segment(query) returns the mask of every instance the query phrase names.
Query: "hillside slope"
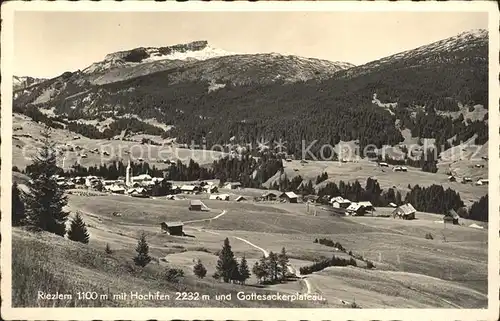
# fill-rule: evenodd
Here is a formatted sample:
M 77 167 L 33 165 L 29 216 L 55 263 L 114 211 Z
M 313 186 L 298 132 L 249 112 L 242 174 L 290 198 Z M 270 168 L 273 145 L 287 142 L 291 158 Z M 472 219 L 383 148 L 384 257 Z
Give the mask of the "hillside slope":
M 484 144 L 488 139 L 486 120 L 464 122 L 455 115 L 451 117 L 436 113 L 440 111 L 458 111 L 460 106 L 471 107 L 480 103 L 487 108 L 488 40 L 486 31 L 473 31 L 351 69 L 347 64 L 328 63 L 323 61 L 271 54 L 222 56 L 203 60 L 159 60 L 167 69 L 138 77 L 134 70 L 120 68 L 110 69 L 112 73 L 125 73 L 125 77 L 110 80 L 98 75 L 104 85 L 92 85 L 83 72 L 69 73 L 43 83 L 28 91 L 16 93 L 15 107 L 19 111 L 31 103 L 38 108 L 53 109 L 54 114 L 69 119 L 89 119 L 135 115 L 145 119 L 155 118 L 160 123 L 173 126 L 173 130 L 163 135 L 185 143 L 206 141 L 208 145 L 228 143 L 231 138 L 235 144 L 255 144 L 262 139 L 268 141 L 287 140 L 287 151 L 300 157 L 302 142 L 334 145 L 341 141 L 358 140 L 361 150 L 368 144 L 383 145 L 394 145 L 402 141 L 401 129 L 408 128 L 415 137 L 434 138 L 440 143 L 455 136 L 458 143 L 467 140 L 474 134 L 478 135 L 477 144 Z M 374 93 L 379 101 L 392 102 L 389 106 L 373 103 Z M 314 146 L 313 153 L 318 154 L 321 146 Z

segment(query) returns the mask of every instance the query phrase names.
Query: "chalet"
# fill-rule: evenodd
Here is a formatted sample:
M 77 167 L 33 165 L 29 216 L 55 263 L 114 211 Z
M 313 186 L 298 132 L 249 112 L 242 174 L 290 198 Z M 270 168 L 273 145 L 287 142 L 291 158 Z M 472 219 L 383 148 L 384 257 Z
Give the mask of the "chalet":
M 126 190 L 125 189 L 124 187 L 117 185 L 112 185 L 108 190 L 113 193 L 118 194 L 124 194 Z
M 235 201 L 238 202 L 247 200 L 246 199 L 246 198 L 242 196 L 238 196 Z
M 403 166 L 395 166 L 393 169 L 393 171 L 398 172 L 407 172 L 407 167 Z
M 131 177 L 132 182 L 140 182 L 151 181 L 152 179 L 152 177 L 148 174 L 142 174 L 140 175 Z
M 234 189 L 241 188 L 241 183 L 237 182 L 228 182 L 224 184 L 224 188 L 227 189 Z
M 292 162 L 292 159 L 290 158 L 286 158 L 285 161 L 288 162 Z
M 415 219 L 416 209 L 409 203 L 398 206 L 392 213 L 393 217 L 396 218 L 396 217 L 401 218 L 406 220 Z
M 218 191 L 218 187 L 215 185 L 206 185 L 202 187 L 204 192 L 212 194 L 213 193 L 217 193 Z
M 190 203 L 189 210 L 194 211 L 201 211 L 202 209 L 203 203 L 199 200 L 191 200 Z
M 365 214 L 366 210 L 363 205 L 362 205 L 359 203 L 352 203 L 346 208 L 346 212 L 351 215 L 356 216 L 361 216 Z
M 484 168 L 484 164 L 476 164 L 475 167 L 478 168 Z
M 165 233 L 175 236 L 183 236 L 185 235 L 183 231 L 183 223 L 181 222 L 163 222 L 159 225 L 161 225 L 161 230 Z
M 373 212 L 375 210 L 374 207 L 370 201 L 360 201 L 362 202 L 358 202 L 358 204 L 364 207 L 366 211 L 370 211 Z
M 452 209 L 446 213 L 443 218 L 443 222 L 446 223 L 451 223 L 454 225 L 459 225 L 459 216 L 455 210 L 453 209 Z
M 340 196 L 339 196 L 332 198 L 330 201 L 333 207 L 336 208 L 344 208 L 344 209 L 348 208 L 351 203 L 351 201 L 347 199 L 344 199 Z
M 217 195 L 210 195 L 209 199 L 212 200 L 219 200 L 228 201 L 229 199 L 229 195 L 227 194 L 219 194 Z
M 463 184 L 467 183 L 472 182 L 472 179 L 469 177 L 465 177 L 462 179 L 462 183 L 465 183 Z
M 298 195 L 297 195 L 293 192 L 286 192 L 280 195 L 280 197 L 281 200 L 291 203 L 297 203 L 298 201 Z
M 398 206 L 396 204 L 391 202 L 390 204 L 389 202 L 389 206 L 395 208 Z
M 456 178 L 453 176 L 448 176 L 448 180 L 451 182 L 456 182 Z
M 133 197 L 147 198 L 149 197 L 148 193 L 146 189 L 141 187 L 137 187 L 137 188 L 128 189 L 127 194 Z
M 275 199 L 279 196 L 278 195 L 272 192 L 267 192 L 263 194 L 262 197 L 265 200 L 270 201 L 277 200 Z
M 389 167 L 389 164 L 385 162 L 381 162 L 377 164 L 381 167 Z
M 193 194 L 197 192 L 198 190 L 197 186 L 193 185 L 183 185 L 180 189 L 181 192 L 187 194 Z

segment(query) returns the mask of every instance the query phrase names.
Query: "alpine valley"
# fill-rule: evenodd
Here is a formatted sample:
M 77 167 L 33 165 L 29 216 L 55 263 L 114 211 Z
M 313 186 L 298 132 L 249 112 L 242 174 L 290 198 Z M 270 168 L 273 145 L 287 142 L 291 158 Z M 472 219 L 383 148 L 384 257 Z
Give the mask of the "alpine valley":
M 202 41 L 156 47 L 143 47 L 107 54 L 102 60 L 47 80 L 14 76 L 13 99 L 13 226 L 13 306 L 79 306 L 369 308 L 486 308 L 488 301 L 488 33 L 484 30 L 474 30 L 361 65 L 274 53 L 231 53 Z M 99 300 L 60 299 L 57 303 L 39 300 L 31 293 L 77 293 L 83 289 L 99 294 Z M 237 294 L 244 292 L 250 295 L 285 294 L 311 296 L 311 300 L 239 300 Z M 176 293 L 200 293 L 200 300 L 174 300 Z M 25 222 L 43 227 L 44 232 L 35 233 L 25 228 Z M 135 294 L 153 293 L 153 299 L 139 300 Z M 157 299 L 170 295 L 172 300 Z

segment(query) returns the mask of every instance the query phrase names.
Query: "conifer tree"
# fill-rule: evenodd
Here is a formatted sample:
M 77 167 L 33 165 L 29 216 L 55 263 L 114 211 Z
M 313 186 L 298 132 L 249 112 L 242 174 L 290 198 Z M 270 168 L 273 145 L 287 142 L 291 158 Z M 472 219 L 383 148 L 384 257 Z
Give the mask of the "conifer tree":
M 268 276 L 268 272 L 266 258 L 263 256 L 259 261 L 255 262 L 255 263 L 252 269 L 253 275 L 254 273 L 259 280 L 259 284 L 266 280 Z
M 271 281 L 273 282 L 277 280 L 280 271 L 279 267 L 278 258 L 277 254 L 271 251 L 269 254 L 268 259 L 268 266 L 269 270 L 268 271 Z
M 79 242 L 87 244 L 89 241 L 89 235 L 86 227 L 82 217 L 81 217 L 80 213 L 77 212 L 75 217 L 71 222 L 70 228 L 68 232 L 68 239 Z
M 237 268 L 237 263 L 234 257 L 234 254 L 231 249 L 230 243 L 228 237 L 224 241 L 223 247 L 219 254 L 219 258 L 217 262 L 216 271 L 217 275 L 222 278 L 225 283 L 227 283 L 231 280 L 233 280 L 236 274 Z
M 201 279 L 205 277 L 207 273 L 207 270 L 202 263 L 200 259 L 198 259 L 196 264 L 194 265 L 193 270 L 194 274 L 199 278 Z
M 146 239 L 146 235 L 143 231 L 138 239 L 138 243 L 136 249 L 137 254 L 133 259 L 136 265 L 143 267 L 144 267 L 151 261 L 151 257 L 149 255 L 149 247 Z
M 286 253 L 286 251 L 284 247 L 283 247 L 280 254 L 278 256 L 278 264 L 281 272 L 281 276 L 282 280 L 284 280 L 286 276 L 287 269 L 289 261 L 289 259 Z
M 17 181 L 12 184 L 12 226 L 18 226 L 23 224 L 25 217 L 25 207 L 21 197 L 21 193 L 18 187 Z
M 111 248 L 110 247 L 109 243 L 106 243 L 105 252 L 107 254 L 112 254 L 113 252 Z
M 27 224 L 36 230 L 42 230 L 64 236 L 66 232 L 66 228 L 65 224 L 67 219 L 68 213 L 62 210 L 67 203 L 67 198 L 64 194 L 64 190 L 59 187 L 53 176 L 61 170 L 56 165 L 56 153 L 54 145 L 50 140 L 50 129 L 47 128 L 41 132 L 43 146 L 33 158 L 33 162 L 27 172 L 31 179 L 28 183 L 30 193 L 25 194 L 26 208 L 26 220 Z
M 242 284 L 245 284 L 246 280 L 250 277 L 250 273 L 247 261 L 245 257 L 246 256 L 243 256 L 240 262 L 239 267 L 239 274 L 240 280 Z

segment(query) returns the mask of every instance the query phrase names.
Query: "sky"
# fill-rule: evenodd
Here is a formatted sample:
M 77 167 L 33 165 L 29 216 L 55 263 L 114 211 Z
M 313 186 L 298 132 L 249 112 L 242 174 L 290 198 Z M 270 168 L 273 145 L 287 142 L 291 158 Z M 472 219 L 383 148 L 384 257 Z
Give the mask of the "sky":
M 271 12 L 79 12 L 39 12 L 17 11 L 14 20 L 14 74 L 20 76 L 45 77 L 55 77 L 66 71 L 74 71 L 85 68 L 92 63 L 102 60 L 108 53 L 140 47 L 166 46 L 198 40 L 207 40 L 211 46 L 233 52 L 244 53 L 260 53 L 275 52 L 352 63 L 358 65 L 449 37 L 471 29 L 488 28 L 487 13 L 467 12 Z

